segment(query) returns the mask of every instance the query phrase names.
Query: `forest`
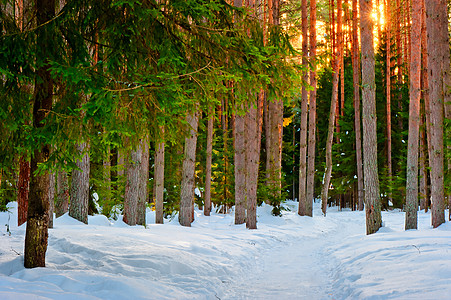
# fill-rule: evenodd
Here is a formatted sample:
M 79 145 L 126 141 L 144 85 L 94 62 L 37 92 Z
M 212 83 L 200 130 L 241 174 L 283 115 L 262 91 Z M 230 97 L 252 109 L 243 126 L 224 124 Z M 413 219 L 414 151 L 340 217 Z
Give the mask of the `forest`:
M 283 0 L 76 0 L 0 0 L 0 211 L 5 211 L 9 202 L 18 202 L 18 226 L 26 222 L 24 261 L 25 268 L 44 267 L 48 242 L 48 229 L 53 227 L 54 219 L 66 214 L 87 224 L 89 215 L 102 214 L 113 220 L 121 214 L 128 225 L 146 225 L 146 209 L 154 210 L 156 224 L 177 215 L 180 225 L 191 227 L 197 207 L 208 217 L 212 212 L 227 214 L 234 210 L 234 222 L 257 230 L 257 207 L 263 204 L 271 205 L 274 217 L 282 214 L 286 199 L 297 201 L 297 214 L 312 217 L 314 200 L 321 199 L 322 215 L 332 206 L 365 212 L 367 234 L 376 233 L 383 224 L 381 210 L 402 209 L 406 214 L 405 229 L 417 229 L 418 210 L 431 211 L 431 224 L 435 228 L 445 222 L 451 188 L 451 127 L 449 17 L 447 1 L 417 0 Z

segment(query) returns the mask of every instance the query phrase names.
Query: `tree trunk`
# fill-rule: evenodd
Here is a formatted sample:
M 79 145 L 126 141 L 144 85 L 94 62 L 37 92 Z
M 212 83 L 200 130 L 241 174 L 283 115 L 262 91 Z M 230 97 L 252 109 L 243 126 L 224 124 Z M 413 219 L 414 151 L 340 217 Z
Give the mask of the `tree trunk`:
M 388 181 L 389 182 L 388 189 L 388 195 L 389 201 L 392 201 L 392 195 L 391 191 L 392 187 L 392 150 L 391 119 L 391 25 L 390 4 L 389 0 L 386 0 L 386 23 L 387 21 L 386 30 L 387 41 L 386 52 L 386 113 L 387 133 L 386 131 L 387 139 L 386 141 L 387 145 L 387 159 Z
M 427 204 L 427 175 L 426 162 L 427 158 L 426 154 L 426 150 L 425 131 L 424 126 L 425 126 L 422 115 L 420 118 L 420 156 L 419 160 L 420 176 L 419 188 L 420 202 L 420 210 L 426 210 Z M 424 114 L 424 107 L 423 110 L 423 114 Z
M 421 74 L 421 29 L 422 7 L 421 0 L 413 1 L 412 10 L 412 33 L 413 40 L 411 44 L 410 84 L 409 124 L 407 163 L 406 198 L 406 212 L 405 229 L 417 229 L 418 192 L 418 168 L 419 146 L 419 126 L 421 90 L 420 80 Z
M 308 201 L 306 193 L 307 161 L 307 138 L 308 96 L 308 92 L 306 86 L 302 85 L 301 102 L 301 111 L 300 134 L 300 151 L 299 174 L 299 201 L 298 214 L 302 216 L 307 214 L 307 203 Z M 307 0 L 302 0 L 301 8 L 302 6 L 302 64 L 306 71 L 308 68 L 308 27 L 307 4 Z M 303 81 L 308 82 L 309 78 L 307 70 L 303 75 Z
M 25 156 L 22 156 L 19 161 L 19 168 L 18 191 L 18 226 L 19 226 L 26 222 L 27 218 L 28 205 L 28 201 L 30 181 L 30 163 Z
M 111 167 L 110 150 L 110 146 L 107 146 L 107 151 L 106 156 L 103 160 L 103 183 L 105 188 L 104 191 L 105 195 L 104 197 L 107 202 L 110 200 L 111 194 Z
M 363 158 L 364 166 L 365 205 L 366 211 L 366 233 L 371 234 L 377 232 L 382 225 L 381 210 L 377 161 L 377 132 L 376 113 L 375 90 L 375 67 L 373 37 L 373 25 L 371 17 L 372 5 L 372 0 L 360 0 L 360 9 L 361 23 L 360 21 L 361 37 L 362 67 L 362 106 L 363 140 L 363 149 L 365 149 Z
M 81 161 L 77 159 L 76 166 L 80 169 L 76 169 L 72 171 L 72 180 L 70 194 L 70 199 L 69 216 L 70 216 L 88 225 L 88 215 L 89 193 L 90 160 L 89 151 L 89 145 L 87 142 L 83 142 L 76 145 L 78 153 L 83 155 Z
M 164 136 L 164 126 L 160 126 L 162 134 L 161 141 L 157 143 L 157 147 L 155 157 L 155 207 L 156 213 L 155 222 L 158 224 L 163 224 L 164 216 L 164 173 L 165 165 L 164 161 L 165 151 L 165 144 L 163 134 Z
M 281 170 L 282 148 L 283 120 L 283 101 L 277 97 L 277 99 L 268 102 L 268 121 L 269 139 L 269 149 L 267 149 L 267 182 L 270 192 L 270 196 L 273 200 L 278 201 L 281 195 Z M 272 0 L 272 4 L 269 8 L 270 12 L 270 18 L 269 23 L 276 26 L 279 26 L 279 0 Z
M 428 57 L 430 124 L 430 132 L 431 150 L 430 157 L 431 179 L 431 194 L 432 226 L 435 228 L 445 222 L 444 211 L 444 158 L 443 153 L 444 149 L 443 140 L 443 129 L 444 99 L 447 93 L 445 84 L 448 83 L 449 69 L 449 60 L 448 65 L 444 65 L 449 54 L 444 53 L 449 51 L 447 13 L 447 1 L 443 0 L 439 1 L 425 0 L 426 12 L 427 39 Z
M 139 176 L 139 189 L 138 194 L 137 217 L 137 224 L 144 226 L 146 225 L 146 211 L 148 199 L 149 164 L 149 136 L 147 133 L 146 136 L 141 140 L 140 144 L 141 154 Z
M 57 173 L 56 184 L 56 193 L 55 210 L 56 218 L 60 217 L 68 211 L 69 203 L 69 188 L 68 177 L 66 172 L 60 169 Z
M 50 147 L 47 143 L 38 146 L 31 158 L 30 169 L 30 173 L 33 175 L 30 180 L 30 188 L 25 239 L 24 260 L 24 265 L 26 268 L 45 267 L 45 258 L 48 242 L 48 224 L 49 220 L 48 211 L 49 203 L 48 199 L 49 176 L 45 171 L 38 175 L 36 173 L 39 164 L 44 163 L 48 160 L 50 152 Z M 43 122 L 47 114 L 52 108 L 53 84 L 50 71 L 47 65 L 37 68 L 37 78 L 35 83 L 35 87 L 33 111 L 33 128 L 39 128 L 44 126 Z M 37 25 L 42 27 L 38 33 L 37 42 L 37 46 L 43 56 L 42 59 L 49 57 L 52 49 L 51 42 L 53 38 L 51 30 L 45 24 L 52 19 L 55 14 L 55 0 L 36 0 L 36 9 Z
M 140 179 L 140 174 L 142 154 L 142 150 L 140 146 L 137 146 L 135 150 L 131 151 L 129 160 L 126 164 L 125 174 L 126 176 L 126 180 L 124 200 L 124 206 L 123 221 L 129 225 L 132 226 L 137 224 L 138 216 L 138 203 L 139 199 Z
M 314 215 L 312 205 L 314 197 L 314 193 L 315 183 L 314 179 L 315 173 L 315 155 L 316 133 L 316 91 L 317 87 L 316 60 L 316 43 L 317 45 L 316 36 L 316 0 L 310 0 L 310 62 L 311 66 L 310 79 L 310 84 L 312 88 L 310 91 L 309 116 L 308 141 L 308 158 L 307 181 L 305 215 L 310 216 Z
M 363 173 L 362 150 L 361 127 L 360 104 L 360 82 L 359 69 L 360 71 L 359 56 L 358 29 L 358 23 L 357 0 L 352 0 L 352 12 L 353 16 L 352 23 L 353 30 L 352 47 L 353 80 L 354 92 L 354 107 L 355 113 L 354 120 L 354 124 L 356 139 L 356 158 L 357 180 L 357 189 L 358 207 L 359 211 L 363 211 L 364 207 L 364 188 Z M 380 33 L 380 27 L 379 30 Z
M 342 47 L 339 46 L 342 44 L 342 35 L 338 33 L 337 43 L 338 45 L 335 57 L 333 70 L 334 72 L 333 76 L 332 89 L 331 107 L 330 111 L 329 118 L 328 134 L 326 142 L 326 165 L 325 174 L 323 179 L 323 183 L 321 196 L 322 202 L 322 211 L 324 216 L 326 215 L 328 196 L 329 187 L 331 179 L 332 169 L 332 148 L 334 132 L 334 125 L 335 117 L 337 113 L 338 93 L 338 88 L 340 68 L 340 64 L 342 52 Z M 337 3 L 338 10 L 337 19 L 337 32 L 340 33 L 342 24 L 341 9 L 342 4 L 341 0 L 338 0 Z
M 235 151 L 234 155 L 235 163 L 235 172 L 234 170 L 235 178 L 235 224 L 241 224 L 245 223 L 246 207 L 246 147 L 245 124 L 245 120 L 247 114 L 244 116 L 237 113 L 235 117 Z
M 423 140 L 424 144 L 423 148 L 425 152 L 425 164 L 430 164 L 428 157 L 432 156 L 431 155 L 430 130 L 430 120 L 429 97 L 428 70 L 427 40 L 426 19 L 426 13 L 425 4 L 422 0 L 423 7 L 422 12 L 422 29 L 421 37 L 422 59 L 422 73 L 421 75 L 422 85 L 421 89 L 422 93 L 422 97 L 424 100 L 424 106 L 425 124 L 424 128 L 426 135 L 425 139 Z M 424 195 L 425 199 L 424 208 L 425 212 L 428 212 L 429 203 L 430 195 L 428 185 L 428 172 L 426 168 L 423 174 L 425 181 L 425 193 Z
M 258 173 L 260 157 L 260 153 L 261 129 L 260 131 L 261 108 L 263 104 L 263 91 L 257 95 L 257 105 L 251 104 L 248 112 L 246 116 L 246 128 L 245 126 L 247 140 L 246 155 L 247 166 L 246 179 L 247 201 L 247 205 L 246 227 L 249 229 L 257 229 L 257 214 L 256 216 L 257 198 Z
M 53 221 L 55 198 L 55 173 L 50 173 L 49 176 L 49 228 L 53 228 Z
M 204 197 L 205 197 L 204 204 L 204 216 L 210 216 L 211 208 L 211 184 L 212 162 L 212 147 L 213 141 L 214 119 L 214 108 L 210 108 L 209 113 L 207 129 L 207 138 L 206 161 L 206 177 Z
M 182 226 L 188 226 L 190 227 L 193 220 L 192 215 L 192 211 L 194 204 L 195 173 L 196 150 L 198 121 L 198 112 L 196 111 L 188 114 L 186 118 L 189 126 L 189 136 L 185 138 L 185 144 L 184 157 L 182 171 L 181 193 L 180 210 L 179 221 Z

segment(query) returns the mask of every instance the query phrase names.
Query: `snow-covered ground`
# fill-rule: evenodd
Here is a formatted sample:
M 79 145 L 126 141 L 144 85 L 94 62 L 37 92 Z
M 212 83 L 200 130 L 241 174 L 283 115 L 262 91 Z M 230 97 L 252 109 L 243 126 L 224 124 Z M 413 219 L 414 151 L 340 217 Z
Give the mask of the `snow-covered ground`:
M 313 218 L 301 217 L 296 214 L 297 203 L 287 202 L 285 206 L 292 210 L 283 212 L 283 217 L 270 216 L 271 207 L 265 206 L 258 208 L 258 229 L 250 231 L 243 225 L 233 225 L 234 216 L 217 214 L 206 218 L 198 210 L 191 228 L 181 227 L 175 219 L 163 225 L 154 225 L 154 214 L 149 211 L 147 215 L 148 226 L 127 226 L 120 220 L 112 223 L 103 216 L 89 217 L 89 225 L 85 225 L 65 215 L 55 220 L 54 229 L 50 229 L 46 268 L 24 269 L 23 264 L 23 250 L 25 226 L 17 227 L 17 203 L 9 203 L 11 213 L 0 213 L 0 299 L 232 299 L 451 299 L 451 223 L 447 222 L 435 230 L 430 227 L 430 213 L 419 212 L 419 230 L 403 231 L 405 214 L 399 211 L 383 212 L 384 227 L 377 233 L 370 236 L 365 235 L 364 212 L 339 211 L 335 208 L 329 209 L 327 217 L 320 216 L 320 207 L 316 203 Z M 4 224 L 9 224 L 10 234 Z

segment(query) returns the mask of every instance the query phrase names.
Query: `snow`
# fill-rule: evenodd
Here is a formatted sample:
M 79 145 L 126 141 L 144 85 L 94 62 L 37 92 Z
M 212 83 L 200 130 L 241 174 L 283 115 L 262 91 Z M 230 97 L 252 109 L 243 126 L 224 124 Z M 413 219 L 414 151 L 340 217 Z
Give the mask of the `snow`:
M 234 225 L 234 216 L 213 213 L 210 217 L 203 216 L 201 211 L 195 210 L 195 221 L 190 228 L 180 226 L 176 217 L 162 225 L 152 224 L 156 218 L 154 212 L 147 210 L 147 226 L 128 226 L 122 220 L 112 221 L 101 215 L 89 216 L 89 225 L 78 222 L 66 214 L 54 220 L 54 228 L 49 230 L 49 242 L 46 268 L 24 269 L 23 264 L 23 249 L 25 225 L 17 227 L 17 203 L 9 203 L 10 213 L 0 212 L 0 299 L 227 299 L 448 299 L 451 286 L 451 223 L 447 222 L 434 230 L 430 224 L 430 213 L 419 212 L 419 230 L 404 231 L 404 213 L 398 210 L 383 212 L 384 227 L 375 234 L 366 236 L 364 212 L 339 211 L 335 208 L 329 208 L 327 217 L 322 217 L 319 203 L 314 204 L 314 217 L 301 217 L 296 214 L 298 203 L 287 201 L 282 217 L 271 216 L 271 206 L 258 207 L 258 230 L 247 230 L 244 225 Z M 10 235 L 3 224 L 9 224 Z

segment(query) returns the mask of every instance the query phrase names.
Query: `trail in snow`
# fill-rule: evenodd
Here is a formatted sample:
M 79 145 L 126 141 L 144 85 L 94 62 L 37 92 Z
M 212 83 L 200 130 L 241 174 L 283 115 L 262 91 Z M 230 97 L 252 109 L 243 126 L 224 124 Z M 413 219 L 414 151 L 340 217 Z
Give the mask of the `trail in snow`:
M 220 299 L 335 299 L 346 298 L 341 289 L 336 287 L 334 275 L 339 268 L 339 262 L 332 253 L 337 245 L 351 233 L 358 234 L 362 229 L 362 224 L 351 224 L 338 220 L 318 219 L 314 221 L 307 217 L 299 217 L 307 223 L 316 223 L 311 225 L 316 226 L 314 232 L 310 231 L 311 227 L 297 228 L 299 232 L 290 232 L 287 240 L 287 235 L 279 235 L 275 234 L 276 245 L 259 253 L 255 258 L 256 266 L 240 279 L 229 286 L 228 293 Z M 317 209 L 314 214 L 321 215 L 321 211 Z M 276 237 L 281 236 L 282 240 Z

